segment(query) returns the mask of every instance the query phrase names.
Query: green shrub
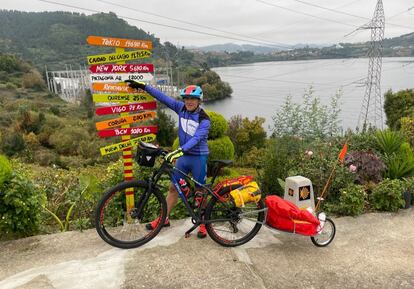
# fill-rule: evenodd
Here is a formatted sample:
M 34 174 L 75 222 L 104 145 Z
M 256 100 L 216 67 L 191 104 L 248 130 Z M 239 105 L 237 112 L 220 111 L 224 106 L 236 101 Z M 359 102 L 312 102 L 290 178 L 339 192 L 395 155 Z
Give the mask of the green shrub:
M 37 70 L 33 70 L 23 75 L 22 80 L 23 86 L 26 88 L 31 88 L 37 90 L 41 90 L 45 88 L 46 86 L 44 81 L 42 77 L 38 71 Z
M 412 117 L 414 112 L 414 89 L 407 89 L 403 90 L 394 93 L 390 90 L 385 93 L 384 98 L 385 98 L 384 105 L 384 109 L 386 116 L 386 122 L 387 126 L 393 129 L 399 129 L 401 125 L 400 120 L 403 117 Z
M 83 127 L 71 127 L 69 126 L 57 131 L 56 131 L 51 135 L 49 139 L 49 143 L 61 154 L 68 155 L 76 155 L 78 152 L 78 148 L 79 144 L 83 141 L 89 141 L 89 134 L 85 131 Z
M 0 156 L 0 186 L 11 178 L 12 174 L 12 169 L 10 164 L 8 160 L 5 156 L 1 155 Z
M 7 134 L 6 133 L 2 142 L 2 149 L 4 153 L 8 156 L 12 156 L 24 150 L 26 146 L 24 139 L 22 134 L 17 132 L 12 131 L 8 130 L 10 131 Z
M 401 145 L 403 142 L 403 137 L 401 133 L 399 132 L 388 130 L 385 130 L 381 131 L 377 131 L 375 135 L 375 138 L 378 149 L 382 154 L 386 157 L 390 156 L 395 153 L 399 150 Z
M 302 143 L 298 138 L 287 136 L 279 138 L 271 139 L 266 146 L 264 155 L 258 160 L 260 169 L 259 174 L 259 182 L 261 183 L 261 187 L 263 191 L 269 194 L 275 194 L 282 196 L 285 190 L 280 186 L 278 179 L 286 180 L 284 179 L 291 175 L 291 169 L 297 167 L 304 150 L 302 148 Z
M 408 141 L 413 148 L 414 146 L 414 117 L 403 117 L 400 119 L 401 127 L 401 131 L 404 136 Z
M 228 128 L 228 124 L 224 117 L 220 114 L 212 111 L 206 111 L 206 112 L 210 118 L 211 126 L 209 131 L 209 135 L 208 137 L 210 140 L 222 137 L 227 132 Z
M 39 229 L 41 212 L 45 197 L 24 174 L 22 171 L 14 170 L 13 175 L 10 180 L 4 183 L 0 188 L 0 232 L 6 239 L 12 237 L 29 236 L 35 234 Z
M 340 190 L 339 205 L 339 213 L 346 215 L 354 216 L 362 214 L 364 210 L 366 193 L 363 186 L 354 184 L 350 184 L 349 186 Z
M 232 160 L 234 157 L 234 148 L 233 144 L 228 136 L 223 136 L 223 137 L 211 140 L 208 141 L 209 153 L 209 160 L 214 160 L 227 159 Z
M 393 180 L 389 179 L 385 179 L 374 188 L 370 196 L 369 200 L 371 204 L 376 210 L 385 211 L 397 211 L 404 205 L 404 201 L 402 195 L 403 191 L 405 190 L 403 182 L 399 180 L 395 179 Z
M 265 120 L 264 118 L 255 117 L 251 122 L 247 117 L 242 119 L 241 115 L 235 115 L 228 121 L 229 127 L 227 134 L 232 141 L 235 147 L 235 151 L 237 156 L 242 156 L 245 152 L 249 151 L 253 147 L 259 148 L 263 148 L 266 138 L 266 133 L 263 127 Z

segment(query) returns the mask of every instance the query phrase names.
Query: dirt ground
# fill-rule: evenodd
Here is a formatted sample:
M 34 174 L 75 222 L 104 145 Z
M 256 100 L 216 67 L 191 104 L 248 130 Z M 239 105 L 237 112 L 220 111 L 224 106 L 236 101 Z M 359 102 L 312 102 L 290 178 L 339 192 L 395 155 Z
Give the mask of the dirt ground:
M 326 248 L 318 248 L 312 244 L 309 237 L 294 235 L 263 228 L 253 240 L 243 246 L 235 248 L 224 248 L 207 238 L 200 240 L 194 235 L 186 240 L 183 233 L 191 226 L 190 220 L 174 221 L 171 227 L 163 229 L 159 236 L 144 246 L 136 249 L 124 250 L 111 247 L 102 241 L 94 230 L 38 236 L 0 243 L 0 289 L 23 288 L 58 288 L 210 288 L 340 288 L 414 288 L 414 208 L 396 213 L 373 213 L 360 216 L 356 218 L 346 217 L 334 219 L 337 229 L 336 239 Z

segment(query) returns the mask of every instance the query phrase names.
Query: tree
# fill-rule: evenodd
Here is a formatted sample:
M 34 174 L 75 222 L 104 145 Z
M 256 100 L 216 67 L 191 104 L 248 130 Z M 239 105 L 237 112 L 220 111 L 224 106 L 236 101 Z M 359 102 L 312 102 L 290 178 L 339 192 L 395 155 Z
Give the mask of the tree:
M 414 117 L 414 89 L 405 89 L 407 90 L 402 90 L 398 92 L 394 93 L 390 90 L 385 93 L 384 110 L 387 118 L 386 123 L 389 128 L 394 129 L 399 129 L 401 126 L 400 119 L 403 117 Z
M 241 156 L 243 153 L 247 152 L 254 147 L 257 148 L 261 148 L 264 146 L 266 138 L 266 133 L 263 126 L 265 119 L 256 116 L 251 122 L 247 117 L 243 119 L 240 115 L 234 115 L 229 121 L 229 126 L 228 135 L 232 141 L 235 146 L 235 151 L 237 156 Z

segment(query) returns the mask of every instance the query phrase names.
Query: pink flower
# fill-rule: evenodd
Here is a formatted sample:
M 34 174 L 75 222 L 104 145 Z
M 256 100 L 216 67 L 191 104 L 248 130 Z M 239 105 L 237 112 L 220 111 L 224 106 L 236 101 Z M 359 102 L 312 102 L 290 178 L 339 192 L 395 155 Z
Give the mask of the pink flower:
M 356 166 L 352 164 L 349 166 L 349 171 L 352 172 L 356 172 L 357 170 L 357 166 Z

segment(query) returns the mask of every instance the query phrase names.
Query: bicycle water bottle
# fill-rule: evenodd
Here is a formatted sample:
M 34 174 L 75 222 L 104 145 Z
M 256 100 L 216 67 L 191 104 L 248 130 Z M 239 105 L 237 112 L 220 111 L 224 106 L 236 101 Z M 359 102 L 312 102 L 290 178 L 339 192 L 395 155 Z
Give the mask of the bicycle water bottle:
M 180 178 L 179 183 L 181 191 L 182 191 L 186 198 L 187 200 L 189 197 L 191 192 L 189 187 L 188 187 L 187 183 L 184 179 Z

